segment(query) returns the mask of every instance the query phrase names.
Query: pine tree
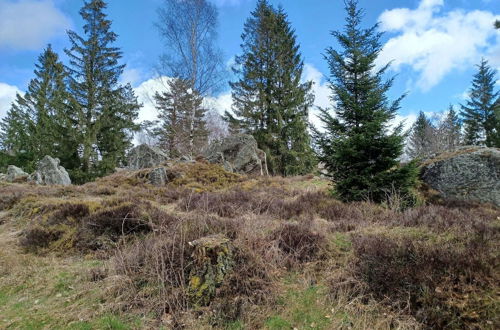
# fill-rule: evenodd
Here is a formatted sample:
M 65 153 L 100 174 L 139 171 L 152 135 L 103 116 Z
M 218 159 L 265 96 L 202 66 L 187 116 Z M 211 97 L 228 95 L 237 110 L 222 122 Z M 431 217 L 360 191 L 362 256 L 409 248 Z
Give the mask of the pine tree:
M 38 62 L 35 66 L 35 78 L 30 81 L 27 91 L 24 96 L 18 95 L 2 125 L 2 144 L 4 149 L 9 150 L 14 157 L 14 163 L 20 163 L 28 170 L 34 169 L 36 162 L 46 155 L 60 158 L 62 166 L 69 168 L 75 165 L 76 156 L 76 145 L 73 136 L 72 125 L 69 115 L 69 109 L 68 105 L 70 98 L 67 91 L 65 83 L 67 75 L 63 65 L 59 60 L 58 56 L 49 45 L 39 57 Z M 21 159 L 16 161 L 16 157 Z
M 267 152 L 269 171 L 274 174 L 293 175 L 308 173 L 313 167 L 315 160 L 308 131 L 308 122 L 309 108 L 313 105 L 314 98 L 311 92 L 312 82 L 302 83 L 303 62 L 296 39 L 295 33 L 282 8 L 275 10 L 266 0 L 260 0 L 255 10 L 245 24 L 242 48 L 243 54 L 237 57 L 234 71 L 241 79 L 231 84 L 234 102 L 233 109 L 235 116 L 227 113 L 226 117 L 233 130 L 238 127 L 244 132 L 254 135 L 260 148 Z
M 335 184 L 335 193 L 342 201 L 356 201 L 369 199 L 378 202 L 384 201 L 390 191 L 396 191 L 404 196 L 409 196 L 416 179 L 417 171 L 414 163 L 400 167 L 398 159 L 403 153 L 404 137 L 401 124 L 390 134 L 389 129 L 390 121 L 396 116 L 402 97 L 390 102 L 386 95 L 393 83 L 393 79 L 384 82 L 383 76 L 389 66 L 389 64 L 376 71 L 375 62 L 382 48 L 380 40 L 382 34 L 377 32 L 377 25 L 367 29 L 361 29 L 363 12 L 357 8 L 357 0 L 347 0 L 346 5 L 347 17 L 344 32 L 331 32 L 342 48 L 341 52 L 329 47 L 326 57 L 330 68 L 330 86 L 333 96 L 335 116 L 326 109 L 321 110 L 320 118 L 325 126 L 325 132 L 316 131 L 317 144 L 321 152 L 320 160 L 324 162 Z
M 468 145 L 480 145 L 495 146 L 496 135 L 499 130 L 499 123 L 495 114 L 499 111 L 497 103 L 500 93 L 494 90 L 496 81 L 496 71 L 488 64 L 487 60 L 483 59 L 478 66 L 478 72 L 473 76 L 472 87 L 469 92 L 469 98 L 466 102 L 466 104 L 461 106 L 461 114 L 465 128 L 464 139 L 464 143 Z
M 131 132 L 139 127 L 134 122 L 140 107 L 130 85 L 122 86 L 118 82 L 125 66 L 118 63 L 123 54 L 120 50 L 112 45 L 117 39 L 117 35 L 111 31 L 111 23 L 104 12 L 107 6 L 103 0 L 94 0 L 85 2 L 80 14 L 85 22 L 84 28 L 84 37 L 73 31 L 68 32 L 72 48 L 65 50 L 70 60 L 68 70 L 70 74 L 69 88 L 74 100 L 71 106 L 79 135 L 81 158 L 81 178 L 77 181 L 84 181 L 89 180 L 96 176 L 107 174 L 124 161 L 125 150 L 131 145 L 132 136 Z
M 187 150 L 190 155 L 194 155 L 200 152 L 206 143 L 208 132 L 205 126 L 205 118 L 206 109 L 202 107 L 203 99 L 197 92 L 192 90 L 189 82 L 178 78 L 174 78 L 168 82 L 169 92 L 157 93 L 154 97 L 159 114 L 160 123 L 160 127 L 156 130 L 159 141 L 161 147 L 169 152 L 170 157 L 179 157 Z M 194 121 L 191 125 L 192 118 L 191 114 L 193 108 L 195 113 L 194 117 Z
M 415 122 L 412 126 L 408 139 L 407 151 L 408 155 L 413 159 L 424 159 L 429 157 L 435 152 L 436 144 L 434 140 L 436 132 L 436 130 L 431 121 L 425 114 L 425 113 L 421 111 Z

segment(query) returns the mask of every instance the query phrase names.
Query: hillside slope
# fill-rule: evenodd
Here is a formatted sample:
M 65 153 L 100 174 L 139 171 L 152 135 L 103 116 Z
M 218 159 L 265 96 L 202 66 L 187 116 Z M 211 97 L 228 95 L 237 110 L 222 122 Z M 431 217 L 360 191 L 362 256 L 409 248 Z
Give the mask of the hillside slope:
M 143 171 L 118 173 L 83 186 L 43 187 L 21 184 L 0 184 L 0 328 L 47 329 L 145 329 L 149 328 L 226 329 L 343 329 L 499 328 L 499 252 L 500 212 L 494 207 L 472 204 L 425 205 L 403 211 L 366 202 L 345 205 L 329 196 L 328 182 L 311 176 L 288 178 L 252 178 L 231 174 L 212 164 L 177 164 L 174 169 L 180 174 L 167 186 L 158 187 L 148 184 Z

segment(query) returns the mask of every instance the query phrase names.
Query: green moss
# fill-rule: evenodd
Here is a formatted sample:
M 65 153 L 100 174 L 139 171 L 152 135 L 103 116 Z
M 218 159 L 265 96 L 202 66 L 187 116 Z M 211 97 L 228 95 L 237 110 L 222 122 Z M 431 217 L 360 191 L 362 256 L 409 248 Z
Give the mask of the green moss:
M 229 245 L 229 240 L 221 236 L 205 237 L 192 243 L 194 247 L 194 251 L 192 257 L 193 261 L 193 265 L 190 271 L 188 290 L 188 296 L 192 305 L 198 307 L 209 305 L 215 294 L 216 290 L 223 282 L 225 277 L 233 266 L 232 251 Z
M 198 162 L 193 164 L 179 164 L 171 170 L 177 172 L 180 174 L 171 184 L 175 186 L 181 186 L 187 188 L 193 189 L 198 192 L 219 190 L 230 187 L 241 181 L 242 177 L 237 174 L 225 171 L 221 166 L 202 162 Z

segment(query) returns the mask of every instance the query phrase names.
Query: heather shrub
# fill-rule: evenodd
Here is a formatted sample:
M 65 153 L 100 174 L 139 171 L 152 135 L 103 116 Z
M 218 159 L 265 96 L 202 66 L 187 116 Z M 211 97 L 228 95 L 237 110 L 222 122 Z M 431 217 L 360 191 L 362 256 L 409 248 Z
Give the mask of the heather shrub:
M 22 233 L 21 245 L 27 249 L 33 251 L 48 249 L 64 252 L 75 250 L 86 251 L 108 249 L 114 246 L 120 239 L 152 231 L 154 226 L 175 221 L 176 219 L 155 207 L 146 201 L 123 199 L 113 199 L 97 203 L 93 202 L 83 203 L 76 202 L 72 203 L 68 202 L 57 204 L 47 204 L 42 208 L 37 208 L 37 212 L 32 215 L 31 223 Z
M 182 200 L 180 204 L 182 209 L 189 211 L 198 210 L 216 214 L 221 217 L 234 217 L 241 214 L 247 210 L 252 201 L 253 197 L 250 192 L 239 190 L 232 190 L 225 192 L 207 192 L 189 195 Z
M 315 260 L 326 247 L 326 240 L 323 235 L 312 230 L 309 224 L 305 223 L 285 223 L 270 234 L 270 239 L 276 243 L 278 247 L 285 257 L 285 265 L 288 267 L 293 267 L 298 264 Z
M 475 232 L 475 228 L 479 226 L 494 227 L 494 220 L 500 216 L 500 212 L 494 209 L 471 207 L 447 207 L 439 205 L 429 205 L 407 210 L 393 218 L 394 225 L 402 225 L 412 227 L 424 226 L 431 229 L 436 232 L 442 233 L 451 229 L 456 229 L 462 232 Z
M 366 283 L 369 290 L 376 298 L 387 301 L 395 308 L 401 310 L 407 309 L 420 321 L 433 328 L 449 328 L 480 327 L 494 318 L 494 302 L 478 298 L 486 295 L 498 278 L 498 274 L 494 269 L 499 265 L 495 249 L 499 246 L 493 241 L 484 240 L 483 235 L 471 233 L 472 237 L 460 241 L 452 240 L 441 242 L 421 241 L 404 237 L 399 239 L 378 235 L 358 235 L 353 238 L 354 253 L 357 259 L 355 263 L 355 275 Z M 498 234 L 494 237 L 498 241 Z

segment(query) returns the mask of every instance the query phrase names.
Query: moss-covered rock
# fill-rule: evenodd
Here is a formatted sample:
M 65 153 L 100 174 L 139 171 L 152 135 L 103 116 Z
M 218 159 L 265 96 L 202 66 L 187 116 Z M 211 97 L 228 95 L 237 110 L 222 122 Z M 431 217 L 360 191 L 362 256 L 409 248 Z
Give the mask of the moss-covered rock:
M 215 235 L 202 238 L 189 243 L 194 249 L 191 257 L 192 261 L 189 272 L 188 295 L 191 304 L 195 307 L 208 306 L 215 295 L 216 289 L 223 283 L 225 277 L 229 272 L 233 265 L 233 252 L 229 239 L 221 235 Z

